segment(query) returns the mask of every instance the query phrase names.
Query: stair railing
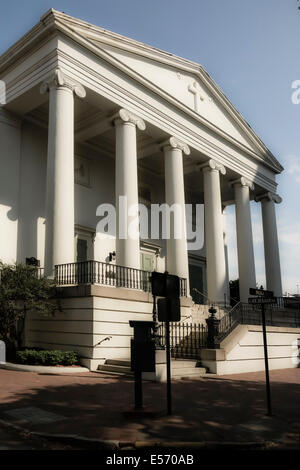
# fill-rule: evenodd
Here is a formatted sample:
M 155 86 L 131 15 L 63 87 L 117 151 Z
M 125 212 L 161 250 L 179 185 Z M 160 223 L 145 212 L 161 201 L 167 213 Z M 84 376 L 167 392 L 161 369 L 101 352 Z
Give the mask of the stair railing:
M 220 320 L 219 327 L 219 333 L 216 342 L 220 343 L 220 341 L 226 337 L 228 333 L 232 330 L 234 325 L 237 323 L 239 323 L 241 311 L 242 302 L 240 301 L 232 307 Z

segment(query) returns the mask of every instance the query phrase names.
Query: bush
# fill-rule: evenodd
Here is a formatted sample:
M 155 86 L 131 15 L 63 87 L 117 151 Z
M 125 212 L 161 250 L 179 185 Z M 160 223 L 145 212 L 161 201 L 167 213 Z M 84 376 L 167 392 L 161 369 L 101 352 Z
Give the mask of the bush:
M 68 366 L 78 364 L 78 354 L 72 351 L 50 350 L 25 349 L 16 352 L 16 360 L 18 363 L 30 365 L 41 365 L 50 366 L 63 365 Z

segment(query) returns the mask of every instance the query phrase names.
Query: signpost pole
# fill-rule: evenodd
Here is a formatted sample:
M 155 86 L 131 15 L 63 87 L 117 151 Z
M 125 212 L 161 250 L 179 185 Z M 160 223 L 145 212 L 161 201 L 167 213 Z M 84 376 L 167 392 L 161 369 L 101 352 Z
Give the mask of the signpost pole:
M 264 352 L 265 368 L 266 384 L 267 406 L 267 414 L 268 416 L 272 416 L 271 402 L 271 394 L 270 387 L 269 372 L 268 359 L 267 340 L 266 331 L 265 310 L 265 304 L 263 303 L 261 304 L 262 314 L 262 326 L 263 332 Z
M 142 385 L 142 372 L 138 370 L 136 370 L 134 374 L 135 376 L 135 408 L 136 410 L 140 410 L 143 409 L 143 404 Z
M 172 406 L 171 385 L 171 373 L 170 352 L 170 322 L 166 320 L 166 356 L 167 376 L 167 414 L 170 415 L 172 414 Z

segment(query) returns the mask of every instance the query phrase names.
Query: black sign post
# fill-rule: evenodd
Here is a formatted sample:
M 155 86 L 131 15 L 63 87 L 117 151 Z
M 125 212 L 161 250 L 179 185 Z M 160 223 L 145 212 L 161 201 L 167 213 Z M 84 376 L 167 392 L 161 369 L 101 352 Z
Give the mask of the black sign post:
M 143 410 L 142 378 L 142 372 L 155 372 L 155 345 L 151 333 L 151 328 L 152 330 L 155 322 L 145 321 L 137 321 L 129 320 L 130 327 L 134 328 L 134 337 L 131 341 L 131 369 L 134 373 L 135 385 L 135 410 Z
M 167 382 L 167 414 L 170 415 L 172 414 L 172 402 L 171 383 L 171 362 L 170 353 L 171 355 L 170 348 L 170 323 L 168 320 L 165 325 L 166 329 L 166 362 Z
M 277 299 L 273 297 L 273 291 L 265 291 L 262 289 L 254 289 L 250 288 L 249 291 L 250 295 L 255 295 L 258 297 L 252 297 L 248 299 L 249 304 L 253 304 L 260 305 L 262 314 L 262 326 L 263 334 L 264 354 L 265 368 L 266 386 L 267 408 L 267 415 L 272 417 L 271 394 L 269 375 L 268 354 L 267 343 L 266 326 L 265 313 L 265 304 L 275 304 L 277 301 Z
M 166 351 L 166 361 L 167 383 L 167 411 L 168 415 L 172 415 L 172 406 L 171 383 L 171 362 L 170 339 L 170 321 L 180 321 L 180 302 L 179 297 L 168 297 L 158 299 L 158 320 L 165 323 L 165 329 Z
M 271 398 L 270 382 L 269 377 L 268 355 L 267 344 L 266 328 L 265 315 L 265 303 L 261 303 L 262 317 L 262 326 L 263 332 L 264 354 L 265 366 L 266 384 L 267 406 L 267 411 L 268 409 L 267 415 L 270 416 L 272 415 Z
M 158 320 L 165 323 L 166 358 L 167 388 L 167 414 L 171 416 L 172 412 L 171 376 L 171 362 L 170 339 L 170 321 L 180 321 L 180 280 L 178 276 L 168 274 L 168 272 L 162 273 L 153 272 L 151 277 L 152 289 L 152 293 L 155 303 L 155 296 L 162 297 L 158 299 Z

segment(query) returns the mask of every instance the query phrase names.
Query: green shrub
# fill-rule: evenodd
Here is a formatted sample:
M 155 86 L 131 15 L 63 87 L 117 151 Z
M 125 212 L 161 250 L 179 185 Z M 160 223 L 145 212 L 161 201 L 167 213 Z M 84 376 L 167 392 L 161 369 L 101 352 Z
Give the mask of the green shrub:
M 70 365 L 77 364 L 78 362 L 78 357 L 77 353 L 76 353 L 72 351 L 65 351 L 64 353 L 63 364 L 66 365 Z
M 47 366 L 66 365 L 70 366 L 71 365 L 78 364 L 78 354 L 72 351 L 48 350 L 24 349 L 26 350 L 17 351 L 16 355 L 16 359 L 18 363 L 30 365 L 43 365 Z

